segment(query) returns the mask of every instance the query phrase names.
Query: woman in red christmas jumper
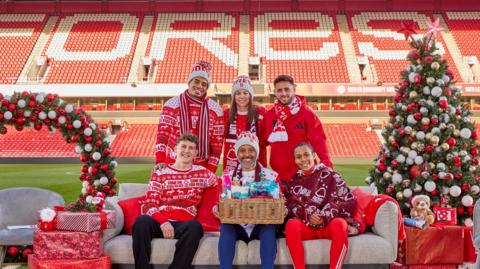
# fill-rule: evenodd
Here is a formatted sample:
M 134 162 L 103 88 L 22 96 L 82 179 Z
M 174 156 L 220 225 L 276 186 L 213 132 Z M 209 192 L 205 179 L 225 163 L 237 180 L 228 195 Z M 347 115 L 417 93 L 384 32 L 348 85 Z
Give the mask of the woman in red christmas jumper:
M 265 109 L 260 106 L 256 106 L 253 102 L 253 89 L 251 81 L 249 77 L 245 75 L 240 75 L 234 82 L 232 86 L 232 100 L 230 108 L 224 111 L 225 133 L 225 140 L 223 158 L 224 173 L 233 171 L 239 164 L 234 147 L 240 133 L 246 131 L 250 131 L 258 137 L 260 149 L 258 160 L 265 168 L 267 166 L 266 157 L 266 144 L 264 119 Z
M 330 252 L 330 269 L 337 269 L 342 267 L 348 248 L 348 236 L 350 228 L 353 234 L 359 225 L 352 217 L 356 202 L 356 198 L 349 189 L 342 177 L 324 164 L 315 164 L 316 154 L 312 146 L 307 143 L 300 143 L 294 149 L 294 157 L 298 170 L 290 181 L 286 183 L 285 195 L 288 214 L 285 232 L 287 246 L 290 252 L 295 269 L 305 269 L 305 260 L 304 249 L 302 241 L 307 240 L 328 238 L 332 240 Z

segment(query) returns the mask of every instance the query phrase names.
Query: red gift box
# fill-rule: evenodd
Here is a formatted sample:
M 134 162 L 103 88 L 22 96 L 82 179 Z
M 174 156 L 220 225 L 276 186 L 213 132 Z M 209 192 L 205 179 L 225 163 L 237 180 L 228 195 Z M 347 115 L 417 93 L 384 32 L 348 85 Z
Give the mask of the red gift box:
M 457 223 L 457 216 L 456 212 L 457 212 L 456 208 L 449 208 L 437 206 L 433 206 L 433 211 L 435 215 L 435 224 L 437 225 L 441 224 L 442 225 L 456 225 Z
M 441 265 L 404 265 L 400 263 L 395 262 L 391 264 L 390 265 L 390 269 L 456 269 L 456 266 L 447 264 Z
M 92 268 L 99 269 L 110 269 L 111 263 L 110 256 L 102 256 L 98 258 L 94 259 L 89 259 L 73 260 L 69 259 L 55 260 L 46 260 L 40 259 L 35 255 L 29 255 L 28 260 L 28 268 L 31 269 L 94 269 Z
M 474 245 L 473 242 L 473 231 L 472 227 L 464 227 L 465 242 L 464 247 L 464 261 L 467 262 L 476 262 L 477 258 L 477 250 Z
M 106 229 L 114 228 L 115 224 L 116 212 L 112 210 L 105 210 L 101 212 L 75 212 L 61 211 L 57 212 L 57 221 L 56 228 L 59 230 L 68 231 L 91 232 Z
M 98 231 L 89 233 L 81 232 L 53 231 L 45 232 L 37 229 L 34 233 L 34 242 L 33 240 L 34 253 L 38 259 L 92 259 L 101 257 L 103 253 L 102 232 Z
M 462 264 L 464 257 L 464 232 L 463 227 L 457 226 L 441 226 L 439 227 L 429 227 L 425 229 L 421 229 L 410 227 L 406 227 L 406 232 L 407 236 L 405 240 L 405 265 L 423 265 L 446 264 Z

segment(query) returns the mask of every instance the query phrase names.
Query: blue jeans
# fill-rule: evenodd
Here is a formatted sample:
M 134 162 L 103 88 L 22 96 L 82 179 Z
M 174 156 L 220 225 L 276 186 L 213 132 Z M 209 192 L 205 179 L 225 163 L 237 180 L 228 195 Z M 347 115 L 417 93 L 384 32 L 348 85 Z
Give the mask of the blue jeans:
M 264 269 L 273 269 L 277 250 L 277 243 L 275 233 L 275 225 L 255 225 L 255 226 L 249 238 L 247 233 L 243 227 L 237 224 L 222 224 L 220 230 L 220 236 L 218 248 L 220 263 L 220 269 L 231 269 L 235 253 L 236 241 L 241 240 L 247 243 L 253 240 L 260 240 L 260 246 L 261 268 Z

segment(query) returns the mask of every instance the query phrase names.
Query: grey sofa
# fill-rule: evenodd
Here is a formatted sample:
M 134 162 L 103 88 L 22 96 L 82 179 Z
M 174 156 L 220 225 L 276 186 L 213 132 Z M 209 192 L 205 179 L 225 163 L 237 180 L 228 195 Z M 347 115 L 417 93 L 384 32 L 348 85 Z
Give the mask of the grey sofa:
M 385 268 L 396 259 L 397 253 L 398 236 L 397 207 L 393 202 L 387 202 L 379 208 L 372 231 L 349 238 L 349 247 L 345 262 L 344 268 Z M 115 229 L 105 230 L 104 235 L 104 252 L 111 257 L 113 268 L 133 268 L 134 261 L 132 249 L 132 237 L 121 233 L 123 222 L 123 213 L 117 202 L 121 200 L 144 195 L 146 191 L 147 184 L 120 183 L 119 196 L 107 198 L 107 208 L 117 210 L 117 225 Z M 194 260 L 195 268 L 218 268 L 219 262 L 217 249 L 219 233 L 206 233 L 201 242 Z M 330 240 L 319 239 L 304 242 L 306 249 L 306 261 L 310 268 L 328 268 L 330 244 Z M 259 241 L 255 240 L 247 244 L 241 241 L 237 242 L 234 264 L 238 268 L 260 268 Z M 152 253 L 151 262 L 156 265 L 155 268 L 164 268 L 172 261 L 176 240 L 162 239 L 153 239 L 152 244 Z M 277 251 L 276 264 L 278 268 L 293 268 L 288 250 L 284 238 L 279 238 Z M 377 191 L 369 187 L 360 187 L 371 194 Z
M 21 225 L 27 225 L 36 224 L 38 219 L 38 210 L 48 207 L 58 206 L 63 206 L 65 203 L 63 198 L 57 193 L 48 190 L 36 188 L 12 188 L 8 189 L 0 190 L 0 268 L 2 268 L 2 262 L 5 254 L 6 246 L 11 245 L 31 245 L 33 242 L 33 236 L 34 228 L 16 229 L 8 229 L 8 226 Z
M 480 200 L 477 200 L 474 207 L 474 214 L 473 219 L 474 223 L 473 232 L 473 241 L 474 245 L 477 250 L 480 249 Z M 480 255 L 477 255 L 476 267 L 474 268 L 478 268 L 480 269 Z

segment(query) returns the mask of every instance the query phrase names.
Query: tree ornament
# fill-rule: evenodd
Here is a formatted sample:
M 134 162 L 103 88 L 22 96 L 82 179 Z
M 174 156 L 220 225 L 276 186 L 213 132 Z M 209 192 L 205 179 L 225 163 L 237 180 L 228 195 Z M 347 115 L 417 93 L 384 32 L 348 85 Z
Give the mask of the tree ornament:
M 467 128 L 463 128 L 462 130 L 461 128 L 460 135 L 461 137 L 465 139 L 466 139 L 470 138 L 472 134 L 471 130 Z
M 396 197 L 397 201 L 399 201 L 403 200 L 403 196 L 404 198 L 402 191 L 401 193 L 400 191 L 396 193 Z
M 432 86 L 435 82 L 435 78 L 431 77 L 427 77 L 426 81 L 428 85 Z
M 438 62 L 434 62 L 431 64 L 431 68 L 434 70 L 438 70 L 440 68 L 440 64 Z
M 459 186 L 455 185 L 453 185 L 449 190 L 449 194 L 453 197 L 459 197 L 461 193 L 461 188 Z
M 424 185 L 424 189 L 428 192 L 432 192 L 436 189 L 436 185 L 435 182 L 434 182 L 430 180 L 427 181 L 426 181 Z
M 98 152 L 96 152 L 92 154 L 92 158 L 96 161 L 100 160 L 101 156 L 102 155 Z

